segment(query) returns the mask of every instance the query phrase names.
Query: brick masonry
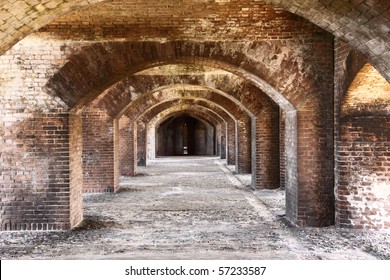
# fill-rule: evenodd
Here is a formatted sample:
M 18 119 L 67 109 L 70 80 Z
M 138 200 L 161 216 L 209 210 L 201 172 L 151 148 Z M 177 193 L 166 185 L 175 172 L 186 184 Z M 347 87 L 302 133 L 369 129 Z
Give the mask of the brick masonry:
M 83 137 L 83 151 L 82 155 L 83 161 L 83 189 L 85 193 L 96 193 L 113 192 L 115 187 L 114 180 L 114 126 L 113 119 L 105 112 L 93 106 L 91 106 L 83 111 L 83 125 L 82 129 Z
M 389 202 L 390 194 L 390 181 L 388 176 L 390 169 L 390 119 L 389 114 L 390 86 L 382 76 L 368 63 L 361 67 L 351 83 L 342 100 L 340 114 L 340 137 L 336 144 L 336 224 L 342 227 L 349 227 L 363 229 L 379 229 L 390 228 L 390 206 Z
M 217 141 L 216 145 L 217 155 L 226 158 L 226 121 L 214 112 L 211 110 L 195 104 L 189 100 L 184 101 L 177 102 L 168 102 L 154 108 L 142 117 L 139 121 L 145 124 L 145 128 L 146 142 L 144 151 L 141 150 L 139 146 L 137 147 L 139 151 L 146 159 L 146 161 L 155 158 L 155 143 L 156 125 L 157 125 L 165 120 L 178 114 L 186 114 L 206 121 L 212 124 L 217 130 L 216 137 Z M 221 128 L 225 126 L 225 130 Z
M 101 0 L 74 0 L 70 1 L 58 0 L 53 0 L 42 3 L 33 0 L 5 1 L 1 4 L 0 25 L 2 27 L 0 53 L 4 52 L 25 36 L 39 29 L 64 38 L 70 37 L 94 39 L 111 38 L 131 38 L 135 33 L 138 40 L 147 34 L 154 39 L 168 38 L 203 39 L 214 35 L 218 38 L 242 38 L 248 40 L 256 40 L 265 34 L 272 38 L 280 38 L 280 33 L 275 33 L 270 27 L 274 26 L 281 30 L 284 37 L 292 38 L 311 25 L 296 24 L 295 18 L 280 8 L 305 18 L 336 36 L 346 41 L 352 46 L 368 56 L 374 64 L 389 81 L 390 71 L 388 35 L 389 29 L 389 19 L 388 12 L 390 4 L 387 0 L 340 1 L 336 0 L 318 1 L 314 0 L 304 1 L 276 0 L 266 0 L 262 2 L 253 0 L 241 1 L 195 1 L 185 0 L 179 5 L 172 0 L 163 2 L 159 1 L 145 3 L 137 1 L 115 1 L 106 3 Z M 287 20 L 292 28 L 285 30 L 279 26 Z M 150 4 L 155 9 L 148 9 Z M 100 24 L 107 21 L 111 24 Z M 141 16 L 146 14 L 150 17 Z M 149 29 L 144 28 L 149 25 Z M 99 5 L 94 4 L 103 2 Z
M 191 100 L 195 105 L 214 112 L 226 122 L 227 163 L 235 164 L 238 172 L 253 172 L 259 187 L 276 187 L 278 176 L 273 173 L 280 166 L 280 180 L 287 190 L 286 212 L 288 220 L 297 226 L 325 226 L 333 224 L 336 210 L 336 225 L 363 228 L 388 228 L 388 205 L 384 202 L 388 184 L 388 100 L 382 96 L 363 101 L 360 96 L 375 96 L 374 92 L 387 92 L 388 66 L 388 1 L 265 1 L 307 18 L 346 41 L 337 39 L 308 21 L 259 1 L 183 1 L 184 8 L 173 5 L 169 10 L 158 0 L 145 18 L 140 12 L 151 2 L 127 1 L 123 8 L 128 7 L 132 12 L 115 13 L 116 19 L 110 26 L 101 25 L 100 20 L 107 22 L 124 2 L 118 1 L 102 4 L 81 12 L 76 10 L 62 17 L 62 13 L 72 10 L 74 4 L 88 8 L 86 1 L 55 1 L 36 4 L 29 1 L 4 1 L 0 14 L 1 32 L 0 80 L 1 226 L 3 230 L 28 229 L 68 229 L 82 221 L 82 192 L 86 190 L 102 191 L 117 190 L 120 175 L 135 175 L 138 155 L 146 152 L 146 136 L 137 133 L 137 121 L 162 103 Z M 171 64 L 183 65 L 189 72 L 168 74 L 170 68 L 157 68 Z M 281 154 L 268 164 L 261 161 L 266 151 L 270 154 Z M 276 104 L 282 112 L 279 126 L 276 112 L 267 110 Z M 363 85 L 380 85 L 381 91 L 376 87 L 350 86 L 356 78 Z M 161 107 L 146 119 L 150 119 L 166 110 Z M 39 29 L 36 33 L 15 44 L 30 31 Z M 371 62 L 385 77 L 380 77 L 367 62 Z M 140 23 L 135 30 L 129 15 Z M 363 150 L 364 160 L 358 156 Z M 364 53 L 366 58 L 351 46 Z M 279 149 L 274 143 L 280 141 Z
M 68 55 L 70 51 L 74 50 L 80 54 L 68 56 L 70 59 L 50 80 L 45 86 L 44 88 L 50 95 L 54 95 L 58 94 L 69 106 L 76 106 L 74 110 L 78 111 L 84 107 L 88 102 L 94 98 L 92 93 L 96 92 L 98 90 L 102 91 L 103 89 L 99 84 L 102 80 L 106 85 L 109 74 L 113 77 L 119 77 L 117 74 L 111 75 L 116 71 L 124 71 L 125 69 L 131 73 L 131 69 L 123 68 L 123 63 L 116 63 L 114 59 L 109 59 L 110 56 L 119 55 L 118 51 L 122 50 L 121 44 L 122 46 L 123 44 L 124 50 L 131 45 L 119 43 L 115 43 L 109 52 L 103 51 L 110 45 L 99 44 L 91 47 L 75 44 L 74 46 L 69 45 L 62 48 L 64 55 Z M 306 61 L 304 62 L 297 51 L 291 52 L 292 60 L 297 62 L 289 65 L 287 62 L 280 61 L 285 67 L 282 68 L 281 77 L 273 74 L 272 78 L 274 84 L 285 88 L 286 97 L 292 96 L 297 89 L 293 84 L 300 80 L 300 86 L 307 89 L 303 91 L 307 94 L 314 91 L 316 85 L 311 82 L 310 76 L 307 76 L 300 74 L 286 87 L 286 83 L 282 83 L 285 75 L 289 76 L 288 65 L 293 68 L 306 69 L 301 67 L 306 63 L 313 63 L 312 68 L 316 65 L 316 69 L 320 69 L 315 79 L 318 80 L 318 84 L 321 84 L 321 79 L 330 75 L 324 72 L 328 68 L 323 66 L 324 63 L 322 59 L 319 64 L 314 53 L 319 52 L 323 53 L 324 48 L 327 44 L 331 47 L 331 42 L 325 43 L 315 40 L 310 44 L 305 45 L 306 50 L 312 53 L 312 56 L 308 55 Z M 224 62 L 216 64 L 216 58 L 218 57 L 223 60 L 226 59 L 231 64 L 239 64 L 246 68 L 237 59 L 239 57 L 245 57 L 250 56 L 253 61 L 254 57 L 249 52 L 243 56 L 237 53 L 237 55 L 225 54 L 222 52 L 216 52 L 221 46 L 217 45 L 214 43 L 206 43 L 207 47 L 203 49 L 204 54 L 212 55 L 210 47 L 213 47 L 213 52 L 216 56 L 214 60 L 207 60 L 203 59 L 198 61 L 215 68 L 217 66 L 224 68 L 222 69 L 233 71 L 233 73 L 237 72 L 234 67 L 229 66 Z M 105 57 L 110 64 L 105 67 L 99 69 L 105 69 L 109 72 L 102 72 L 103 76 L 98 77 L 92 74 L 95 68 L 92 65 L 84 69 L 80 63 L 83 58 L 91 57 L 91 54 L 87 54 L 89 50 L 93 50 L 96 55 L 97 60 L 87 59 L 92 63 L 104 63 L 103 61 L 99 62 L 99 59 Z M 178 57 L 175 61 L 179 59 L 184 62 L 196 62 L 196 59 L 188 60 L 184 58 L 187 51 L 189 56 L 194 51 L 199 51 L 198 44 L 193 45 L 194 49 L 180 42 L 164 46 L 160 45 L 156 50 L 162 47 L 159 52 L 165 49 L 160 55 L 172 54 L 172 52 L 166 49 L 176 45 L 176 47 L 182 45 L 182 56 Z M 238 172 L 250 172 L 251 164 L 249 158 L 251 154 L 249 146 L 251 145 L 249 140 L 245 149 L 236 148 L 236 150 L 243 152 L 241 158 L 245 160 L 244 165 L 240 164 L 237 164 Z M 238 134 L 245 140 L 250 139 L 250 137 L 243 137 L 244 133 L 250 133 L 251 129 L 250 121 L 237 123 Z M 239 101 L 249 104 L 247 107 L 253 110 L 250 105 L 250 100 L 254 104 L 258 104 L 257 102 L 253 102 L 254 95 L 242 95 L 239 97 Z M 283 57 L 289 53 L 286 48 L 288 44 L 284 42 L 285 47 L 273 49 Z M 262 51 L 271 51 L 268 44 L 252 45 Z M 152 48 L 150 50 L 147 43 L 141 48 L 154 52 L 153 44 L 149 46 Z M 300 99 L 296 96 L 290 100 L 297 105 L 299 105 Z M 219 104 L 227 108 L 230 106 L 220 100 L 214 100 Z M 140 51 L 141 55 L 146 54 L 146 59 L 148 57 L 154 61 L 153 56 L 147 55 L 148 52 Z M 258 70 L 261 66 L 266 65 L 264 61 L 259 60 Z M 269 64 L 267 67 L 271 72 L 275 72 L 278 68 L 270 68 Z M 230 45 L 235 49 L 239 49 L 244 45 L 239 44 L 238 46 Z M 293 40 L 291 43 L 294 43 L 288 48 L 291 48 L 299 42 Z M 59 64 L 65 62 L 62 56 L 60 61 L 58 60 Z M 262 71 L 257 74 L 266 73 L 267 77 L 271 74 Z M 235 160 L 240 163 L 240 155 Z M 103 96 L 109 96 L 106 91 Z M 142 46 L 142 44 L 136 44 L 135 46 Z M 236 61 L 231 59 L 236 56 Z M 298 217 L 292 217 L 292 220 L 296 219 Z M 134 50 L 129 52 L 135 54 Z M 240 113 L 242 117 L 246 114 Z M 89 82 L 86 84 L 82 84 L 87 81 Z M 81 71 L 77 74 L 78 69 Z M 311 69 L 310 73 L 314 73 Z M 90 74 L 86 74 L 89 70 Z M 89 90 L 88 94 L 85 90 Z M 248 94 L 252 91 L 248 90 Z M 309 125 L 305 122 L 305 126 Z M 229 127 L 230 131 L 233 127 Z M 133 172 L 129 171 L 129 175 Z M 86 77 L 82 79 L 79 77 Z M 74 81 L 70 83 L 67 81 L 73 81 Z M 99 104 L 99 106 L 104 103 L 105 102 Z M 228 137 L 232 136 L 230 133 Z M 114 181 L 117 180 L 115 176 Z M 96 51 L 101 53 L 97 54 Z M 280 50 L 284 50 L 281 53 Z M 112 60 L 114 64 L 111 64 Z M 302 73 L 299 70 L 298 73 Z M 276 98 L 274 95 L 272 98 Z M 247 49 L 248 51 L 252 49 Z M 105 100 L 104 98 L 100 100 Z M 140 108 L 138 108 L 139 113 Z M 294 155 L 289 156 L 294 157 Z M 296 184 L 293 188 L 297 186 Z
M 0 213 L 2 230 L 52 230 L 69 229 L 82 221 L 82 200 L 81 131 L 81 116 L 70 112 L 67 106 L 58 98 L 46 94 L 43 90 L 48 78 L 57 68 L 64 54 L 61 50 L 62 43 L 42 43 L 47 47 L 43 48 L 30 43 L 23 46 L 18 46 L 0 58 L 0 161 L 1 209 Z

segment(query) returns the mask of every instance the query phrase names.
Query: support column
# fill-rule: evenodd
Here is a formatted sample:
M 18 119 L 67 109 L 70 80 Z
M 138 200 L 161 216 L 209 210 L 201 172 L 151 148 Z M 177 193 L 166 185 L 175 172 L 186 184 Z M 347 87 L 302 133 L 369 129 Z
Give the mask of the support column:
M 83 189 L 83 161 L 82 157 L 83 149 L 82 118 L 82 114 L 70 114 L 69 119 L 69 170 L 70 178 L 69 183 L 70 207 L 70 228 L 73 228 L 79 224 L 83 219 L 83 195 L 82 197 Z
M 221 157 L 221 125 L 219 124 L 214 128 L 216 129 L 215 138 L 215 150 L 214 154 L 219 157 Z
M 255 168 L 252 179 L 252 185 L 258 189 L 274 189 L 279 188 L 280 183 L 279 176 L 279 129 L 278 131 L 279 123 L 279 108 L 270 108 L 262 111 L 256 118 L 255 125 L 256 132 L 255 143 Z
M 243 116 L 237 120 L 236 131 L 236 172 L 239 174 L 244 174 L 251 173 L 251 118 Z
M 308 107 L 307 109 L 301 108 L 298 112 L 296 127 L 286 114 L 286 153 L 287 158 L 286 171 L 286 198 L 287 202 L 286 209 L 287 218 L 294 224 L 298 226 L 310 226 L 317 227 L 328 226 L 334 224 L 334 168 L 333 145 L 333 124 L 332 119 L 328 116 L 333 116 L 333 112 L 317 112 Z M 294 146 L 294 132 L 289 126 L 295 126 L 297 135 L 297 150 L 295 156 L 291 153 L 290 145 Z
M 51 113 L 43 113 L 38 111 L 33 114 L 18 112 L 12 109 L 5 109 L 0 111 L 0 218 L 0 230 L 67 230 L 82 222 L 82 173 L 81 156 L 82 148 L 81 117 L 77 115 L 72 115 L 62 109 L 53 109 Z
M 140 166 L 146 166 L 147 152 L 147 144 L 146 146 L 147 136 L 146 125 L 143 121 L 139 121 L 136 123 L 137 127 L 137 165 Z
M 137 157 L 136 153 L 137 149 L 137 130 L 134 123 L 131 119 L 126 116 L 122 116 L 119 121 L 119 163 L 122 176 L 135 176 L 136 173 Z
M 228 145 L 227 150 L 228 153 L 227 158 L 227 164 L 230 165 L 235 165 L 236 163 L 236 125 L 234 121 L 232 120 L 228 120 L 227 131 L 227 141 Z
M 92 107 L 87 109 L 83 114 L 83 174 L 84 172 L 83 184 L 84 192 L 89 193 L 98 193 L 113 192 L 115 184 L 114 159 L 114 134 L 113 119 L 105 112 L 97 108 Z
M 285 113 L 281 110 L 280 109 L 279 122 L 279 149 L 280 147 L 279 153 L 280 157 L 279 155 L 280 161 L 279 159 L 280 169 L 280 187 L 281 189 L 285 189 L 286 185 L 286 157 L 285 140 L 286 136 L 285 121 L 286 123 L 285 117 Z
M 227 144 L 226 146 L 227 138 L 226 136 L 227 132 L 227 124 L 223 123 L 222 125 L 221 123 L 221 141 L 220 150 L 221 148 L 220 155 L 221 159 L 226 159 L 226 152 Z

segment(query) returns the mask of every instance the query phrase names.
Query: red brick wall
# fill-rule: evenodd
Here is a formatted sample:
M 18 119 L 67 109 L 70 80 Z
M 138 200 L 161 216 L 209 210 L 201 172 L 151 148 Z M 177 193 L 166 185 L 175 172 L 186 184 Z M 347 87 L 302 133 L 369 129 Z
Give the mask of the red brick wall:
M 336 216 L 336 225 L 340 227 L 349 227 L 359 229 L 381 229 L 390 228 L 390 204 L 389 200 L 390 192 L 390 180 L 388 174 L 390 174 L 390 142 L 340 142 L 337 145 L 337 155 L 336 160 L 337 168 L 336 179 L 337 187 Z
M 366 64 L 360 70 L 349 87 L 342 101 L 339 123 L 340 127 L 340 137 L 336 144 L 336 225 L 343 227 L 350 227 L 360 229 L 379 229 L 390 228 L 390 205 L 389 201 L 390 195 L 390 104 L 390 86 L 382 76 L 370 65 Z
M 236 126 L 236 156 L 235 160 L 236 172 L 239 174 L 251 173 L 251 161 L 252 157 L 251 152 L 251 119 L 245 116 L 241 116 L 241 118 L 237 119 Z
M 332 128 L 332 104 L 330 99 L 332 88 L 332 67 L 329 63 L 332 59 L 333 42 L 331 37 L 314 28 L 306 31 L 300 38 L 242 43 L 209 41 L 205 42 L 177 41 L 163 43 L 149 42 L 136 43 L 122 42 L 88 43 L 70 43 L 64 47 L 52 45 L 34 49 L 31 53 L 35 53 L 37 49 L 57 51 L 61 54 L 49 59 L 41 57 L 30 61 L 39 65 L 43 61 L 59 65 L 51 65 L 36 77 L 26 70 L 20 76 L 26 82 L 23 94 L 30 91 L 28 83 L 32 83 L 33 92 L 44 89 L 52 95 L 62 99 L 61 105 L 81 109 L 92 101 L 101 93 L 123 79 L 124 76 L 146 68 L 169 63 L 191 63 L 220 68 L 234 72 L 260 87 L 284 109 L 290 106 L 298 110 L 298 130 L 288 135 L 293 140 L 293 135 L 298 135 L 298 155 L 292 151 L 286 152 L 287 158 L 287 177 L 288 201 L 289 218 L 294 224 L 305 225 L 325 225 L 322 219 L 329 216 L 328 208 L 329 192 L 333 179 L 329 172 L 332 168 L 333 152 L 329 157 L 329 142 L 333 143 L 327 136 Z M 238 121 L 237 126 L 237 150 L 240 152 L 235 159 L 239 173 L 250 171 L 250 162 L 251 124 L 248 119 L 240 116 L 243 104 L 258 104 L 255 95 L 246 95 L 247 91 L 238 88 L 237 92 L 242 94 L 235 106 L 220 97 L 216 98 L 214 93 L 201 97 L 233 114 Z M 146 106 L 135 109 L 134 114 L 140 114 L 154 102 L 153 98 L 144 99 Z M 286 131 L 290 131 L 293 119 L 286 121 Z M 23 61 L 20 65 L 36 69 L 41 69 L 27 64 Z M 301 193 L 306 193 L 307 197 L 297 197 Z M 112 118 L 114 111 L 107 110 Z M 67 56 L 61 53 L 62 50 L 68 52 Z M 269 83 L 263 82 L 255 77 L 259 77 Z M 117 140 L 113 134 L 111 142 Z M 254 73 L 255 78 L 247 73 Z M 31 98 L 38 103 L 39 99 Z M 177 95 L 177 99 L 185 97 Z M 57 98 L 53 98 L 57 102 L 61 101 Z M 320 174 L 314 178 L 312 174 Z M 326 199 L 327 203 L 319 202 Z M 234 131 L 230 125 L 229 131 Z M 230 139 L 229 143 L 235 142 Z
M 355 50 L 351 48 L 348 44 L 339 39 L 335 39 L 335 64 L 334 87 L 334 94 L 335 98 L 334 103 L 335 119 L 334 117 L 335 129 L 335 140 L 338 141 L 339 139 L 339 131 L 340 129 L 339 124 L 341 105 L 350 85 L 357 74 L 363 66 L 363 65 L 367 63 L 367 59 L 361 54 Z
M 137 146 L 136 135 L 137 131 L 135 127 L 133 122 L 126 116 L 122 116 L 119 120 L 118 128 L 119 128 L 118 132 L 119 152 L 118 161 L 119 159 L 119 167 L 121 176 L 135 176 L 136 172 L 136 162 L 137 158 L 136 156 Z
M 285 132 L 286 134 L 285 127 L 285 116 L 284 112 L 280 110 L 280 114 L 279 121 L 280 119 L 279 128 L 279 148 L 280 160 L 279 162 L 280 166 L 280 170 L 279 174 L 280 178 L 280 188 L 283 189 L 286 187 L 286 156 L 285 137 L 286 137 Z
M 1 192 L 0 207 L 1 230 L 51 230 L 68 229 L 76 225 L 82 220 L 81 173 L 80 141 L 81 137 L 80 118 L 69 114 L 67 106 L 58 98 L 45 93 L 44 86 L 51 74 L 57 67 L 64 53 L 60 49 L 60 43 L 52 43 L 41 45 L 39 40 L 33 45 L 27 43 L 21 44 L 0 57 L 0 188 Z
M 79 224 L 83 219 L 83 199 L 82 194 L 84 190 L 83 185 L 83 171 L 82 156 L 83 150 L 82 127 L 82 118 L 81 114 L 75 114 L 71 113 L 69 117 L 70 118 L 69 125 L 69 163 L 70 181 L 69 185 L 70 193 L 69 197 L 70 209 L 70 227 L 72 228 Z
M 146 160 L 147 156 L 146 154 L 147 148 L 146 150 L 147 138 L 147 134 L 146 125 L 143 121 L 138 121 L 136 125 L 137 125 L 137 165 L 140 166 L 146 166 Z
M 227 153 L 228 153 L 227 158 L 227 164 L 230 165 L 235 165 L 236 161 L 236 144 L 237 146 L 236 139 L 236 124 L 234 120 L 230 120 L 229 122 L 228 120 L 227 135 L 228 139 L 227 140 L 228 144 Z
M 268 110 L 264 110 L 256 119 L 256 137 L 255 141 L 256 149 L 255 159 L 256 165 L 255 164 L 256 171 L 252 173 L 255 174 L 252 184 L 257 188 L 262 189 L 274 189 L 280 187 L 280 168 L 279 160 L 280 162 L 279 149 L 279 132 L 278 128 L 279 124 L 279 108 L 275 106 L 274 108 L 269 108 Z
M 33 0 L 23 0 L 15 4 L 6 0 L 2 5 L 2 29 L 0 51 L 2 53 L 28 34 L 32 33 L 42 27 L 44 31 L 52 32 L 52 35 L 64 38 L 96 40 L 122 38 L 137 40 L 148 34 L 148 38 L 170 40 L 180 38 L 186 40 L 197 39 L 230 40 L 233 36 L 235 40 L 283 39 L 296 38 L 308 31 L 320 27 L 349 42 L 353 46 L 370 57 L 378 69 L 389 79 L 389 63 L 387 57 L 389 50 L 387 42 L 388 30 L 380 27 L 386 25 L 389 5 L 388 0 L 336 1 L 322 1 L 312 0 L 300 2 L 287 0 L 243 1 L 183 1 L 179 6 L 172 0 L 171 5 L 157 0 L 145 2 L 133 1 L 119 2 L 105 2 L 100 5 L 95 5 L 93 9 L 81 9 L 101 0 L 88 1 L 80 0 L 65 1 L 61 0 L 48 1 L 44 6 Z M 310 20 L 313 24 L 282 10 L 289 11 Z M 234 14 L 234 22 L 225 20 Z
M 87 193 L 92 193 L 113 192 L 114 188 L 114 131 L 112 118 L 105 112 L 97 108 L 91 106 L 83 112 L 83 172 L 84 176 L 83 181 L 83 190 Z

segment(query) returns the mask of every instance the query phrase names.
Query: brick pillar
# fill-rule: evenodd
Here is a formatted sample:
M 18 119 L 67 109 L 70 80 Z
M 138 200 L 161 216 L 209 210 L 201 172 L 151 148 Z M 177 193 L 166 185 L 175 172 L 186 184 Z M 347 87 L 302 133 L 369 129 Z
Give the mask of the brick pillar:
M 279 124 L 279 155 L 280 161 L 279 159 L 279 164 L 280 174 L 279 172 L 280 180 L 280 188 L 283 189 L 286 187 L 286 159 L 285 138 L 285 132 L 286 134 L 285 125 L 285 116 L 284 112 L 280 109 Z
M 230 165 L 235 165 L 236 163 L 236 125 L 234 121 L 232 120 L 228 120 L 227 129 L 227 143 L 228 147 L 227 148 L 227 164 Z
M 140 166 L 146 166 L 147 150 L 147 136 L 146 125 L 143 121 L 138 121 L 137 124 L 137 165 Z
M 242 116 L 241 118 L 237 120 L 236 131 L 236 163 L 235 161 L 236 168 L 236 172 L 239 174 L 251 173 L 251 122 L 250 118 L 246 116 Z
M 219 123 L 215 128 L 216 133 L 215 136 L 215 152 L 214 152 L 216 156 L 220 157 L 221 155 L 221 126 Z
M 69 186 L 70 204 L 70 227 L 72 228 L 79 224 L 83 219 L 83 198 L 82 194 L 83 192 L 83 161 L 82 157 L 83 151 L 82 114 L 70 114 L 69 129 L 69 164 L 70 182 Z
M 83 163 L 84 179 L 83 177 L 84 192 L 89 193 L 96 193 L 113 192 L 115 183 L 114 160 L 114 133 L 113 120 L 107 113 L 96 108 L 91 107 L 85 110 L 83 114 Z
M 255 126 L 255 157 L 254 161 L 255 165 L 252 174 L 252 184 L 255 188 L 262 189 L 272 189 L 279 188 L 280 184 L 279 175 L 279 133 L 278 129 L 279 123 L 279 108 L 272 108 L 264 110 L 256 117 Z
M 294 131 L 289 127 L 294 124 L 286 114 L 286 155 L 287 159 L 286 164 L 286 198 L 287 202 L 286 209 L 287 218 L 293 223 L 299 226 L 312 226 L 316 227 L 327 226 L 334 224 L 334 169 L 333 146 L 333 124 L 332 119 L 326 119 L 333 114 L 332 110 L 325 112 L 316 112 L 310 109 L 304 110 L 302 107 L 298 112 L 298 116 L 296 125 L 297 141 L 297 148 L 295 156 L 290 146 L 294 146 L 293 139 L 295 137 Z
M 353 142 L 346 141 L 337 143 L 336 159 L 336 226 L 345 228 L 368 229 L 389 229 L 390 227 L 390 167 L 390 141 L 373 142 L 367 141 L 357 141 Z
M 1 193 L 0 206 L 0 224 L 1 230 L 63 230 L 72 228 L 82 221 L 82 200 L 81 191 L 82 187 L 81 144 L 81 118 L 70 114 L 62 109 L 54 109 L 49 113 L 36 112 L 32 115 L 14 111 L 13 109 L 5 109 L 0 111 L 0 189 Z
M 137 130 L 132 120 L 126 116 L 122 116 L 119 121 L 119 163 L 122 176 L 135 176 L 136 173 L 137 157 L 136 153 L 137 149 Z
M 147 140 L 147 161 L 155 159 L 155 149 L 156 145 L 155 132 L 155 125 L 147 125 L 147 134 L 146 132 Z
M 227 124 L 224 124 L 224 122 L 221 126 L 221 134 L 220 155 L 221 159 L 226 159 L 226 143 L 227 139 L 226 135 L 227 131 Z
M 119 120 L 114 118 L 113 122 L 114 134 L 114 192 L 116 192 L 119 190 L 120 178 L 121 174 L 120 165 L 120 139 Z

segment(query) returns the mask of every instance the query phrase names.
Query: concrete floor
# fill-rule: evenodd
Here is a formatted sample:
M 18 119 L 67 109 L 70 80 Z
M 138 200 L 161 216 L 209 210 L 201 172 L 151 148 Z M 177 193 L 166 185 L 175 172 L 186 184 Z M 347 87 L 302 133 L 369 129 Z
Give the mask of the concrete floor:
M 220 159 L 209 157 L 167 157 L 150 162 L 148 166 L 138 168 L 139 176 L 122 178 L 120 192 L 113 194 L 104 194 L 84 195 L 84 223 L 77 229 L 70 231 L 42 232 L 2 232 L 0 243 L 0 259 L 284 259 L 390 259 L 390 232 L 380 232 L 327 228 L 294 228 L 284 221 L 284 190 L 253 191 L 246 186 L 250 184 L 250 175 L 233 175 L 231 171 L 232 167 L 224 165 Z

